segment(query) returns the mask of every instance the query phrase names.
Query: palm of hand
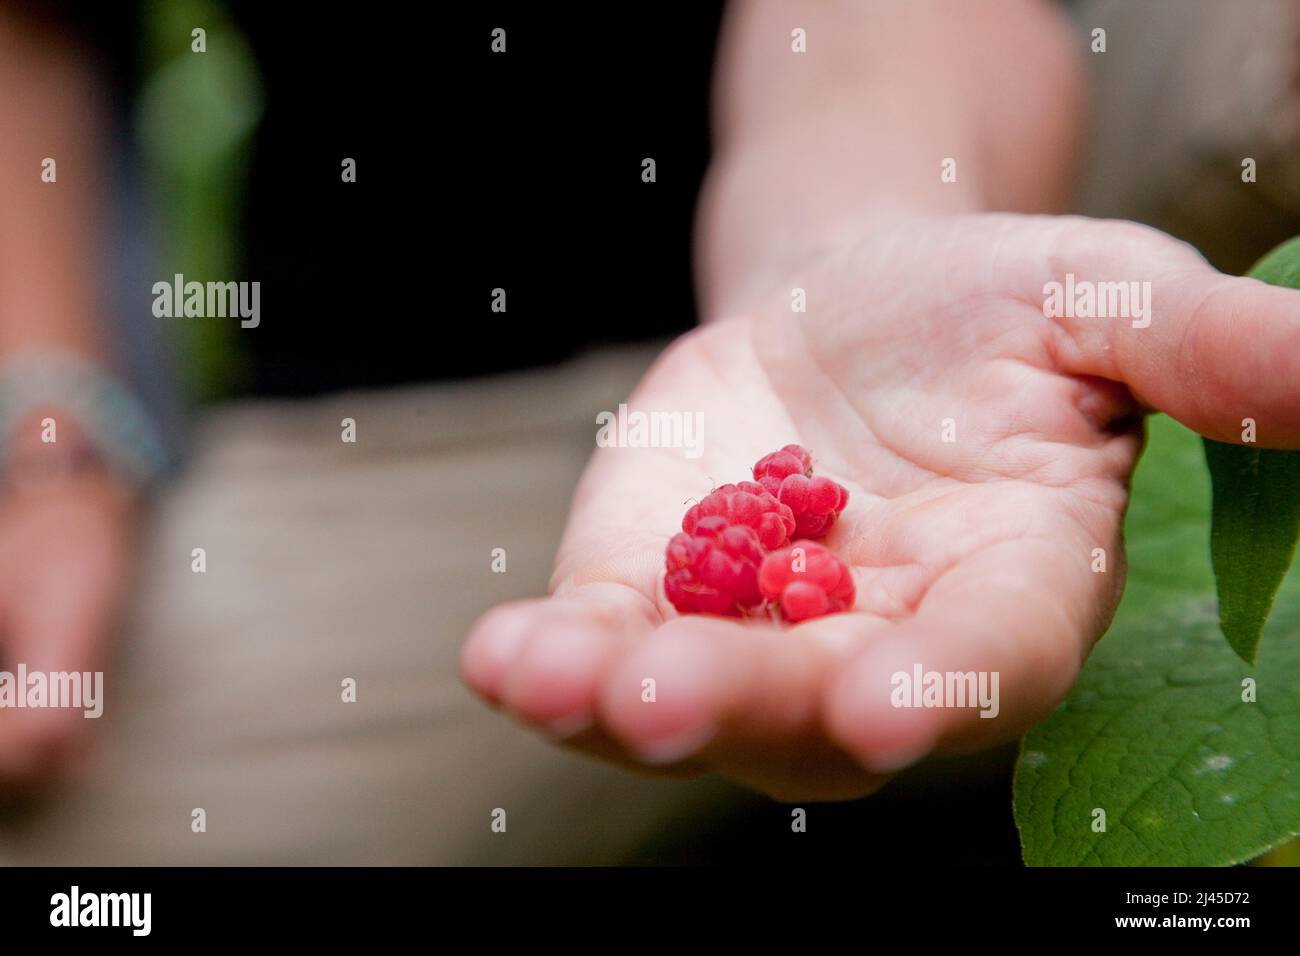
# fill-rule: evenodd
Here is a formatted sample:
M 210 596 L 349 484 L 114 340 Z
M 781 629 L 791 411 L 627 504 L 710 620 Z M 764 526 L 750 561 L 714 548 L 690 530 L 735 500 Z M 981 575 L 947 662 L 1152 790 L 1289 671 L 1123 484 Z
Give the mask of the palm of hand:
M 692 461 L 679 449 L 598 449 L 578 490 L 548 599 L 503 606 L 480 621 L 463 655 L 466 678 L 481 695 L 576 746 L 621 763 L 679 773 L 712 770 L 772 794 L 793 798 L 842 798 L 872 791 L 893 770 L 936 747 L 968 749 L 1017 736 L 1061 700 L 1094 641 L 1106 627 L 1122 586 L 1121 526 L 1127 481 L 1140 449 L 1140 429 L 1129 389 L 1087 371 L 1107 368 L 1107 331 L 1045 319 L 1041 286 L 1068 269 L 1086 277 L 1125 253 L 1140 253 L 1146 270 L 1171 276 L 1206 267 L 1189 249 L 1151 232 L 1120 224 L 994 216 L 898 226 L 835 249 L 785 285 L 765 311 L 711 324 L 674 344 L 629 400 L 633 409 L 703 413 L 703 455 Z M 816 469 L 849 488 L 850 505 L 826 541 L 855 568 L 856 610 L 790 627 L 675 614 L 660 587 L 665 540 L 678 528 L 685 503 L 723 482 L 743 480 L 759 455 L 795 440 L 812 451 Z M 976 708 L 916 709 L 891 705 L 891 674 L 924 671 L 999 673 L 998 716 L 983 720 Z M 791 311 L 791 289 L 806 289 L 807 313 Z

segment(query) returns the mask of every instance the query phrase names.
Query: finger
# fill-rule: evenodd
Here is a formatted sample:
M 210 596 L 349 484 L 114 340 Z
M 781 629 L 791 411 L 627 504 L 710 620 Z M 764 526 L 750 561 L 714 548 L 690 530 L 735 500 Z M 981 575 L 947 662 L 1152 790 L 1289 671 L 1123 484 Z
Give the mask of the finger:
M 939 578 L 927 593 L 916 615 L 869 644 L 836 678 L 824 701 L 827 732 L 871 770 L 884 773 L 904 767 L 936 748 L 961 752 L 1016 738 L 1045 715 L 1066 695 L 1090 647 L 1109 621 L 1116 583 L 1105 574 L 1093 574 L 1088 560 L 1090 549 L 1080 535 L 1051 539 L 1022 539 L 985 548 Z M 940 676 L 942 696 L 927 699 L 923 694 L 931 675 Z
M 617 650 L 648 632 L 652 622 L 638 618 L 642 601 L 619 593 L 614 585 L 590 585 L 565 597 L 517 601 L 493 609 L 476 624 L 462 650 L 461 667 L 463 681 L 484 699 L 507 710 L 513 716 L 540 729 L 564 747 L 595 756 L 635 773 L 648 770 L 598 725 L 595 716 L 599 694 Z M 658 771 L 683 778 L 698 774 L 702 769 L 685 762 Z
M 647 634 L 660 618 L 650 599 L 628 586 L 612 583 L 593 583 L 568 590 L 563 596 L 511 603 L 492 610 L 475 625 L 461 653 L 462 674 L 467 684 L 488 701 L 503 707 L 520 719 L 542 727 L 554 736 L 564 738 L 586 731 L 594 722 L 597 698 L 607 672 L 623 647 Z
M 633 646 L 612 670 L 601 700 L 601 722 L 635 757 L 651 765 L 664 765 L 703 755 L 730 776 L 742 777 L 754 768 L 746 765 L 745 754 L 760 755 L 770 771 L 779 775 L 782 747 L 790 764 L 797 762 L 798 746 L 820 736 L 820 703 L 828 678 L 838 663 L 860 650 L 873 633 L 889 625 L 882 619 L 854 613 L 779 629 L 762 620 L 742 623 L 704 616 L 676 618 L 665 623 L 650 639 Z
M 1167 301 L 1167 308 L 1155 313 L 1167 320 L 1141 330 L 1121 322 L 1114 326 L 1115 351 L 1122 375 L 1141 402 L 1167 413 L 1189 427 L 1215 440 L 1240 443 L 1245 419 L 1254 419 L 1260 445 L 1300 449 L 1300 291 L 1281 289 L 1252 279 L 1226 276 L 1208 271 L 1164 282 L 1153 290 L 1153 302 Z
M 1116 316 L 1098 317 L 1059 316 L 1056 320 L 1071 335 L 1074 371 L 1124 381 L 1141 403 L 1164 412 L 1211 439 L 1240 443 L 1245 418 L 1256 422 L 1256 438 L 1262 447 L 1300 448 L 1300 292 L 1217 272 L 1182 244 L 1147 228 L 1112 224 L 1091 224 L 1083 231 L 1089 239 L 1074 239 L 1071 255 L 1063 257 L 1058 270 L 1075 272 L 1074 281 L 1135 283 L 1140 297 L 1143 281 L 1149 282 L 1149 317 Z

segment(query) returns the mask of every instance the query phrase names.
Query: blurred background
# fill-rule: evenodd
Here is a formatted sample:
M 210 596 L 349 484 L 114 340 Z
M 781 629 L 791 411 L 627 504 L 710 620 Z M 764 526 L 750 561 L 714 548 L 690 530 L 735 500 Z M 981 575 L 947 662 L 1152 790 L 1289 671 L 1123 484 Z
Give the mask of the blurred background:
M 723 4 L 703 1 L 623 27 L 602 17 L 500 2 L 447 11 L 368 5 L 335 14 L 307 5 L 208 0 L 0 2 L 0 62 L 13 80 L 0 85 L 0 209 L 17 243 L 40 242 L 46 215 L 83 225 L 84 242 L 49 244 L 91 253 L 50 263 L 49 278 L 5 270 L 0 240 L 0 282 L 55 286 L 72 272 L 90 277 L 85 301 L 67 308 L 104 348 L 57 337 L 52 344 L 92 356 L 132 385 L 166 442 L 172 466 L 121 542 L 134 567 L 105 657 L 106 712 L 54 773 L 0 788 L 0 864 L 615 864 L 842 858 L 846 842 L 892 859 L 1019 865 L 1009 797 L 1014 747 L 913 768 L 872 799 L 818 808 L 816 826 L 792 839 L 789 808 L 722 783 L 647 781 L 563 752 L 475 702 L 456 678 L 458 645 L 473 620 L 493 603 L 544 592 L 571 491 L 592 448 L 596 413 L 617 407 L 667 340 L 696 322 L 691 266 L 693 209 L 709 156 L 709 78 Z M 1111 37 L 1106 56 L 1090 58 L 1095 106 L 1078 211 L 1147 221 L 1197 244 L 1220 269 L 1237 272 L 1297 228 L 1297 13 L 1291 0 L 1118 2 L 1070 3 L 1082 45 L 1097 25 Z M 155 318 L 153 285 L 180 273 L 188 280 L 261 282 L 261 324 L 245 330 L 235 318 Z M 33 315 L 22 334 L 0 334 L 0 351 L 44 340 L 41 309 L 5 312 L 0 295 L 0 331 Z M 1248 154 L 1285 172 L 1251 187 L 1222 172 Z M 58 200 L 36 191 L 41 160 L 63 141 Z M 642 158 L 656 159 L 656 188 L 641 189 Z M 509 813 L 508 838 L 489 830 L 495 808 Z M 507 56 L 490 51 L 495 27 L 507 29 Z M 491 572 L 492 549 L 506 549 L 507 573 Z M 356 421 L 356 444 L 339 440 L 346 418 Z M 345 679 L 356 680 L 356 703 L 340 700 Z M 192 571 L 193 548 L 205 549 L 206 572 Z M 342 179 L 343 160 L 356 160 L 356 182 Z M 206 812 L 206 833 L 191 829 L 196 808 Z

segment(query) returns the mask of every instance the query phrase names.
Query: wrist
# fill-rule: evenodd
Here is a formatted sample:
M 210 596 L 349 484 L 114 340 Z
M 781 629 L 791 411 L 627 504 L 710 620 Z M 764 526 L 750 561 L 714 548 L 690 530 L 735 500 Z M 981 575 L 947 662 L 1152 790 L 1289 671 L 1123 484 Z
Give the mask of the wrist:
M 766 294 L 819 259 L 849 243 L 862 242 L 875 232 L 912 218 L 972 214 L 985 211 L 984 186 L 976 170 L 959 167 L 956 183 L 940 183 L 941 155 L 922 169 L 915 158 L 922 150 L 883 130 L 874 144 L 860 151 L 848 143 L 826 155 L 808 156 L 809 130 L 774 133 L 764 141 L 728 150 L 714 161 L 698 208 L 697 251 L 701 317 L 707 318 L 751 309 Z
M 144 486 L 161 474 L 168 460 L 161 437 L 147 411 L 123 384 L 86 360 L 58 351 L 29 351 L 8 356 L 0 366 L 0 473 L 9 485 L 37 486 L 60 483 L 69 478 L 112 474 L 123 485 Z
M 3 458 L 0 462 L 0 480 L 6 490 L 28 492 L 54 489 L 87 479 L 95 479 L 108 475 L 109 469 L 104 459 L 74 417 L 54 406 L 33 410 L 16 424 L 4 446 Z

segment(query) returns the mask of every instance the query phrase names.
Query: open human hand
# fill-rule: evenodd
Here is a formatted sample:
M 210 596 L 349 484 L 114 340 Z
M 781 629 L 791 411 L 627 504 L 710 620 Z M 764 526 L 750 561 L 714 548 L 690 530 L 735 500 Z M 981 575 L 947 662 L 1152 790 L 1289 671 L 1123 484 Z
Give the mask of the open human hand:
M 1158 409 L 1211 438 L 1237 442 L 1245 416 L 1255 419 L 1263 447 L 1300 447 L 1300 293 L 1217 273 L 1191 248 L 1145 226 L 1080 218 L 976 215 L 946 219 L 912 219 L 879 226 L 820 254 L 752 313 L 719 320 L 679 340 L 659 360 L 628 402 L 633 409 L 703 413 L 703 455 L 691 460 L 678 449 L 599 448 L 579 485 L 547 597 L 493 608 L 475 625 L 462 653 L 463 678 L 483 698 L 572 746 L 628 766 L 674 774 L 710 771 L 783 799 L 842 799 L 870 793 L 893 772 L 933 751 L 968 751 L 1018 737 L 1065 696 L 1091 646 L 1107 627 L 1123 586 L 1122 525 L 1128 482 L 1141 448 L 1141 410 Z M 677 613 L 662 594 L 663 552 L 688 503 L 722 482 L 742 480 L 757 457 L 792 441 L 812 451 L 816 470 L 849 488 L 850 504 L 825 541 L 854 567 L 856 608 L 791 627 Z M 907 708 L 891 704 L 892 674 L 922 672 L 997 672 L 1000 700 L 991 719 L 973 707 Z M 1045 317 L 1045 284 L 1151 282 L 1147 318 Z M 791 310 L 791 289 L 806 290 L 807 312 Z M 642 700 L 644 680 L 655 680 L 655 700 Z

